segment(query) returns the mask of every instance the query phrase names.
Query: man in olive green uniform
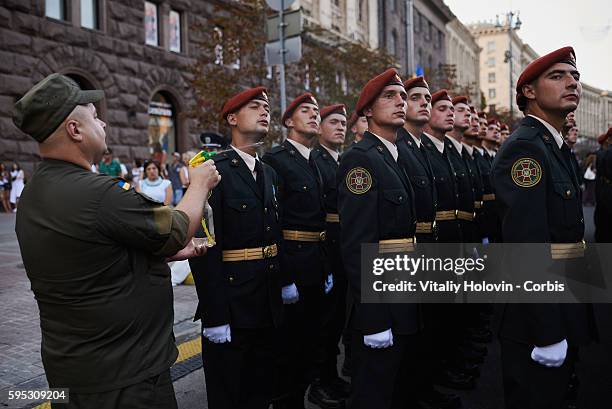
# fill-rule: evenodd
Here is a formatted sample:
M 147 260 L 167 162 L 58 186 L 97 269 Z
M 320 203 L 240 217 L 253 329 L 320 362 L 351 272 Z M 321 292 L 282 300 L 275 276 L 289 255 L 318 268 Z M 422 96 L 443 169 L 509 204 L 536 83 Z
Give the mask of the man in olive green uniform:
M 22 194 L 16 225 L 16 231 L 25 268 L 40 311 L 42 338 L 41 355 L 50 388 L 70 388 L 69 404 L 52 404 L 54 408 L 113 408 L 134 407 L 177 408 L 169 370 L 177 356 L 173 333 L 173 296 L 166 256 L 178 259 L 203 252 L 187 245 L 201 219 L 202 203 L 220 178 L 212 164 L 190 170 L 191 186 L 175 211 L 138 193 L 124 180 L 90 172 L 91 164 L 99 161 L 106 150 L 104 123 L 97 116 L 94 104 L 105 96 L 100 90 L 84 91 L 71 79 L 59 74 L 52 74 L 36 85 L 16 103 L 14 121 L 17 127 L 38 141 L 42 161 Z

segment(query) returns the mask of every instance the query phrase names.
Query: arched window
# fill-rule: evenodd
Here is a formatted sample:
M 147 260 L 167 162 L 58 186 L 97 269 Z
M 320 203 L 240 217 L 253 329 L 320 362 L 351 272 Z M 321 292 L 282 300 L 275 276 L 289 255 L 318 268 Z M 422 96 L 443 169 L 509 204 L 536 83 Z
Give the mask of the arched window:
M 176 151 L 177 121 L 177 114 L 175 106 L 172 102 L 171 96 L 161 90 L 153 96 L 149 104 L 148 144 L 153 157 L 161 163 L 164 163 L 166 156 Z

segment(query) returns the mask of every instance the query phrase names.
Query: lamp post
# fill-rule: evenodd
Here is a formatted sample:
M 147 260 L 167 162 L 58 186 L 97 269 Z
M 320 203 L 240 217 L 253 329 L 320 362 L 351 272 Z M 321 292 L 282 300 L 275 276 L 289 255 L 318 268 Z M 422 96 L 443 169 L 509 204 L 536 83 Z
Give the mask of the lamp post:
M 505 13 L 508 30 L 508 49 L 505 53 L 504 62 L 509 64 L 509 110 L 511 123 L 513 120 L 513 65 L 512 42 L 513 42 L 512 35 L 512 31 L 520 29 L 522 23 L 518 12 L 508 11 L 510 12 Z M 499 14 L 496 17 L 496 27 L 500 28 L 504 27 L 499 20 Z

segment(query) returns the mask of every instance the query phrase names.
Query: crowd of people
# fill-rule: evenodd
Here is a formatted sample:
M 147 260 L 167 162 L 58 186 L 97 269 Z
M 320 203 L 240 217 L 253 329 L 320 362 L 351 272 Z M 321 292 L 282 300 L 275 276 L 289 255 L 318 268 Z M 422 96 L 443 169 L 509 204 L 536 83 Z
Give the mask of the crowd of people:
M 15 123 L 39 142 L 44 160 L 24 192 L 16 228 L 24 263 L 39 305 L 43 338 L 43 360 L 50 387 L 71 387 L 71 398 L 87 407 L 127 407 L 137 400 L 162 409 L 177 407 L 168 372 L 177 355 L 172 334 L 172 297 L 166 261 L 189 259 L 198 298 L 195 319 L 201 321 L 202 349 L 208 408 L 304 409 L 305 399 L 324 409 L 456 409 L 463 406 L 460 396 L 448 390 L 475 390 L 496 328 L 501 348 L 501 371 L 506 409 L 560 409 L 578 378 L 580 409 L 600 409 L 606 405 L 611 379 L 612 311 L 604 304 L 499 304 L 501 314 L 494 316 L 492 304 L 365 303 L 362 298 L 362 247 L 371 242 L 381 254 L 414 254 L 417 243 L 546 243 L 552 263 L 582 263 L 585 255 L 582 179 L 597 173 L 595 194 L 612 196 L 612 151 L 608 149 L 612 128 L 599 138 L 596 171 L 592 159 L 582 168 L 572 150 L 578 131 L 572 114 L 580 103 L 581 87 L 574 50 L 566 46 L 530 63 L 516 83 L 516 102 L 525 116 L 515 130 L 480 111 L 466 97 L 443 90 L 432 91 L 423 76 L 403 81 L 393 67 L 365 83 L 351 117 L 343 103 L 320 107 L 316 97 L 307 91 L 289 103 L 279 122 L 287 129 L 287 139 L 261 156 L 257 148 L 270 130 L 270 102 L 265 87 L 250 88 L 228 98 L 219 115 L 230 129 L 230 145 L 211 160 L 186 166 L 178 153 L 166 167 L 150 160 L 124 171 L 104 144 L 104 123 L 97 118 L 94 103 L 103 97 L 100 91 L 81 91 L 73 80 L 54 73 L 17 102 Z M 62 113 L 53 124 L 35 122 L 46 92 L 66 91 L 46 107 Z M 608 209 L 596 214 L 598 241 L 608 243 L 612 218 Z M 52 182 L 64 197 L 75 197 L 67 209 L 58 205 L 44 187 Z M 214 225 L 212 247 L 205 250 L 191 238 L 209 238 L 211 221 Z M 115 179 L 91 174 L 90 166 L 103 156 L 97 171 L 114 172 Z M 345 360 L 338 371 L 339 343 L 344 343 Z M 348 130 L 352 131 L 355 141 L 342 152 Z M 46 246 L 42 250 L 32 238 L 44 237 Z M 37 217 L 44 211 L 54 217 Z
M 18 205 L 20 197 L 25 185 L 25 174 L 18 162 L 14 162 L 8 166 L 3 163 L 0 163 L 0 189 L 2 205 L 2 210 L 7 213 L 13 213 L 17 212 Z

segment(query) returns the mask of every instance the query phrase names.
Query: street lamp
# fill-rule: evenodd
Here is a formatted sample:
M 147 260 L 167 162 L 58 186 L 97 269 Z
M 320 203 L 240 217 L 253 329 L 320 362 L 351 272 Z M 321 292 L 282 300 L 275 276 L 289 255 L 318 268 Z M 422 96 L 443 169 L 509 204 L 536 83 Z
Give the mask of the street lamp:
M 512 34 L 513 30 L 517 30 L 521 28 L 522 23 L 518 12 L 508 11 L 510 12 L 505 13 L 508 30 L 508 50 L 504 54 L 504 62 L 509 64 L 509 98 L 510 120 L 513 121 L 513 74 Z M 504 27 L 499 20 L 499 14 L 496 17 L 496 28 L 500 28 Z

